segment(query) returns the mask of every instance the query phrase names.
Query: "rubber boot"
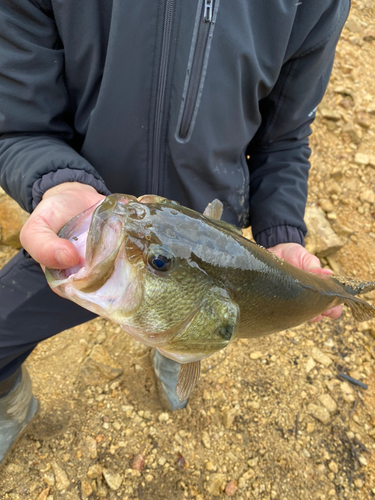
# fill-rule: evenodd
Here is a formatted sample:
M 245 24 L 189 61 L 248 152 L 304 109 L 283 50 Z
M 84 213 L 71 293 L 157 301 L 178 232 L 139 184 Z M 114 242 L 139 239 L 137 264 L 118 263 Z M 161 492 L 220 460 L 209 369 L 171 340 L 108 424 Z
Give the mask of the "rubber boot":
M 3 465 L 7 457 L 19 438 L 33 418 L 37 414 L 38 404 L 32 393 L 32 387 L 30 378 L 26 368 L 23 366 L 15 375 L 0 383 L 0 467 Z M 10 385 L 13 380 L 15 384 Z
M 165 410 L 166 409 L 172 411 L 185 408 L 189 400 L 185 400 L 181 404 L 176 393 L 176 387 L 180 369 L 180 363 L 177 362 L 163 356 L 156 348 L 151 354 L 155 373 L 157 378 L 157 386 L 160 402 Z

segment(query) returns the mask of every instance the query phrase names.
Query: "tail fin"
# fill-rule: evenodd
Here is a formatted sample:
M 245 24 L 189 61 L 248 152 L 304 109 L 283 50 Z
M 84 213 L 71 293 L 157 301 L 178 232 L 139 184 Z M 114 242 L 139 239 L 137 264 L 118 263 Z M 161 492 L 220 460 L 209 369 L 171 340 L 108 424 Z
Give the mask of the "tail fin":
M 375 318 L 375 308 L 373 305 L 369 304 L 358 298 L 354 297 L 352 298 L 348 298 L 344 300 L 344 304 L 350 308 L 354 318 L 359 322 L 363 321 L 367 321 Z
M 363 282 L 359 280 L 353 279 L 349 279 L 338 275 L 334 275 L 330 278 L 339 283 L 344 287 L 345 291 L 351 295 L 356 295 L 370 292 L 375 290 L 375 282 Z

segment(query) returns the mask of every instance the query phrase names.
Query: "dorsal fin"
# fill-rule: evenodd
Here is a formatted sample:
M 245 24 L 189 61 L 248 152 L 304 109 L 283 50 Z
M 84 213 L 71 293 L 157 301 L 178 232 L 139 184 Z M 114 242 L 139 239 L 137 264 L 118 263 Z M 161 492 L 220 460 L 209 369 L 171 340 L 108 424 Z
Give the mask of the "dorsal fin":
M 176 389 L 176 393 L 179 399 L 180 403 L 186 400 L 190 395 L 196 386 L 199 380 L 200 372 L 200 360 L 195 362 L 181 364 Z

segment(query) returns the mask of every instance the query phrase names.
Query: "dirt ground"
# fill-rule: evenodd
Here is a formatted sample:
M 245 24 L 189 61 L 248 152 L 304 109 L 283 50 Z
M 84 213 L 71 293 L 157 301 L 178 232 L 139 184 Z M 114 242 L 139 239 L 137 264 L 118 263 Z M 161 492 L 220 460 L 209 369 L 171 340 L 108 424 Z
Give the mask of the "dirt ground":
M 57 500 L 107 499 L 170 500 L 218 498 L 291 500 L 330 499 L 367 500 L 375 497 L 375 321 L 359 325 L 346 310 L 339 320 L 308 324 L 258 341 L 240 340 L 203 362 L 201 380 L 186 409 L 173 413 L 164 411 L 159 405 L 148 348 L 134 341 L 115 325 L 99 319 L 65 332 L 39 345 L 27 362 L 41 410 L 39 415 L 21 439 L 0 474 L 0 499 Z M 367 280 L 375 280 L 375 20 L 374 0 L 353 1 L 351 14 L 341 39 L 328 92 L 318 111 L 311 140 L 312 152 L 309 203 L 323 207 L 332 226 L 345 243 L 342 249 L 324 262 L 347 275 Z M 107 381 L 99 377 L 90 363 L 95 356 L 93 352 L 106 357 L 113 373 L 123 370 L 120 376 Z M 13 251 L 3 246 L 0 250 L 0 265 L 12 256 Z M 343 379 L 339 373 L 348 374 L 366 386 L 362 388 Z M 366 298 L 375 303 L 373 291 Z

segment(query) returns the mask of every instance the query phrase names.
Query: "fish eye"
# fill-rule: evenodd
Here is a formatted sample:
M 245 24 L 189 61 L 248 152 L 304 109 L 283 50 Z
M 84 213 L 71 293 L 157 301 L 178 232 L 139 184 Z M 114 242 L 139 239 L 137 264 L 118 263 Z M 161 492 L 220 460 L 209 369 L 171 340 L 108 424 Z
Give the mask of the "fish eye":
M 165 272 L 170 270 L 172 266 L 173 261 L 173 257 L 160 253 L 151 253 L 148 257 L 148 262 L 151 267 L 157 271 L 161 272 Z

